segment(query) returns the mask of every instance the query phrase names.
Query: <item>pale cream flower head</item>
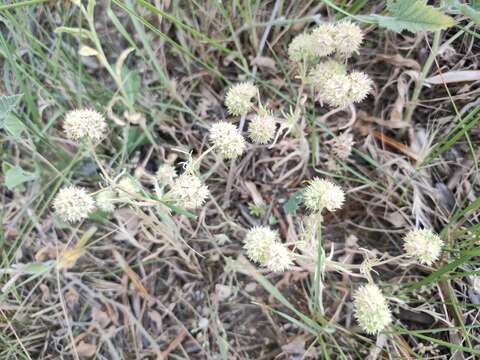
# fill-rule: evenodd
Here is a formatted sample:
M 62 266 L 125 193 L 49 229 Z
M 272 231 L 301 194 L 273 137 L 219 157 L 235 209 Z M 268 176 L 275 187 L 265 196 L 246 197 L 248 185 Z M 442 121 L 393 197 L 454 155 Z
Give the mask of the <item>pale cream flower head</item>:
M 310 73 L 309 78 L 309 82 L 318 92 L 323 92 L 325 83 L 332 77 L 338 75 L 346 75 L 347 71 L 346 66 L 338 61 L 332 60 L 327 60 L 316 65 L 314 69 Z
M 129 175 L 124 175 L 117 184 L 117 188 L 116 189 L 119 202 L 127 202 L 133 199 L 135 199 L 135 195 L 140 194 L 142 187 L 136 178 L 134 178 Z
M 353 71 L 348 75 L 351 85 L 350 94 L 351 102 L 359 103 L 365 99 L 372 89 L 373 82 L 367 74 L 363 72 L 357 71 Z
M 319 57 L 324 57 L 330 55 L 335 52 L 336 48 L 336 42 L 334 38 L 334 35 L 336 31 L 336 27 L 330 24 L 321 24 L 312 31 L 312 35 L 315 54 Z
M 274 137 L 276 128 L 276 122 L 274 117 L 266 111 L 263 111 L 258 114 L 256 114 L 250 122 L 248 130 L 249 137 L 254 143 L 259 144 L 266 144 Z
M 273 272 L 283 272 L 290 269 L 293 265 L 293 254 L 286 246 L 281 243 L 277 242 L 273 242 L 268 248 L 266 252 L 266 260 L 265 265 L 267 269 Z
M 331 143 L 332 151 L 334 155 L 343 160 L 347 159 L 351 154 L 354 143 L 353 139 L 353 135 L 347 132 L 345 132 L 333 139 Z
M 314 178 L 307 187 L 304 194 L 304 202 L 306 207 L 311 211 L 320 212 L 325 208 L 331 212 L 341 208 L 343 205 L 345 199 L 345 195 L 342 189 L 338 186 L 327 180 L 318 178 Z
M 94 142 L 101 140 L 105 135 L 107 127 L 104 117 L 99 113 L 93 110 L 87 109 L 81 110 L 73 110 L 68 112 L 65 117 L 63 127 L 67 137 L 74 141 L 79 141 L 83 139 L 88 139 Z
M 378 286 L 374 284 L 367 284 L 360 287 L 354 294 L 354 314 L 360 326 L 369 334 L 377 334 L 386 328 L 392 321 L 392 316 L 387 301 Z
M 160 165 L 156 172 L 156 177 L 158 181 L 161 185 L 170 185 L 177 176 L 177 173 L 175 169 L 172 165 L 166 163 L 161 165 Z
M 355 24 L 348 21 L 343 21 L 335 25 L 336 29 L 334 35 L 335 45 L 337 53 L 344 57 L 350 57 L 353 53 L 357 53 L 363 40 L 363 34 L 359 26 Z
M 167 196 L 167 198 L 173 200 L 180 207 L 186 210 L 193 210 L 202 207 L 210 194 L 208 188 L 197 176 L 184 173 L 175 179 Z
M 251 101 L 253 97 L 255 97 L 258 91 L 257 87 L 251 83 L 247 82 L 242 82 L 244 83 L 239 83 L 232 86 L 228 89 L 225 100 L 225 104 L 228 110 L 231 115 L 237 116 L 245 114 L 250 110 L 253 105 Z
M 228 159 L 237 157 L 241 155 L 244 151 L 246 146 L 245 140 L 240 132 L 236 126 L 227 122 L 222 121 L 212 125 L 210 131 L 210 139 L 217 152 L 223 157 Z
M 289 45 L 288 50 L 288 55 L 290 60 L 295 63 L 302 64 L 305 62 L 307 64 L 311 63 L 316 57 L 315 47 L 315 43 L 313 35 L 307 33 L 303 33 L 298 35 L 293 39 Z
M 90 213 L 94 211 L 95 207 L 95 200 L 88 194 L 84 188 L 73 186 L 68 186 L 61 189 L 56 196 L 53 202 L 53 206 L 56 213 L 62 220 L 70 222 L 76 222 L 81 220 L 87 218 Z
M 244 240 L 244 248 L 247 252 L 247 256 L 253 261 L 265 266 L 268 259 L 268 250 L 270 246 L 278 240 L 278 233 L 268 227 L 262 226 L 254 227 L 248 231 Z
M 323 85 L 323 91 L 320 95 L 321 99 L 331 106 L 334 107 L 346 107 L 352 103 L 351 92 L 351 81 L 350 77 L 346 74 L 334 74 L 328 79 L 327 79 Z
M 407 233 L 404 239 L 404 249 L 407 255 L 416 258 L 421 263 L 429 266 L 440 258 L 443 243 L 442 239 L 436 234 L 429 229 L 414 229 Z
M 115 208 L 115 202 L 117 199 L 117 193 L 112 190 L 108 188 L 107 188 L 98 193 L 96 197 L 96 201 L 97 207 L 101 210 L 109 213 L 113 211 Z

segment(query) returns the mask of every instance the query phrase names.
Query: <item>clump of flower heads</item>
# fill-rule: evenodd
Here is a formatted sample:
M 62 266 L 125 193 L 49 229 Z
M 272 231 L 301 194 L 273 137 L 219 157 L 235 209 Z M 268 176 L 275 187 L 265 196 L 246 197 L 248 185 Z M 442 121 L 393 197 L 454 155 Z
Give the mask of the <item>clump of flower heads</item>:
M 276 123 L 275 119 L 272 115 L 265 111 L 254 116 L 249 125 L 248 132 L 249 137 L 254 143 L 261 144 L 267 144 L 274 137 L 276 129 Z
M 96 111 L 88 109 L 81 110 L 73 110 L 68 112 L 65 117 L 63 125 L 64 131 L 68 138 L 74 141 L 79 141 L 83 139 L 88 139 L 94 142 L 101 140 L 104 137 L 107 127 L 104 117 Z
M 377 334 L 386 328 L 392 321 L 392 316 L 387 301 L 378 286 L 374 284 L 368 284 L 360 287 L 354 294 L 354 314 L 359 324 L 367 334 Z
M 404 249 L 407 255 L 416 258 L 421 263 L 429 266 L 435 262 L 440 256 L 443 243 L 442 239 L 436 234 L 429 229 L 414 229 L 407 233 L 404 239 Z
M 282 272 L 290 269 L 293 265 L 293 253 L 284 245 L 278 241 L 278 233 L 265 226 L 259 226 L 251 229 L 247 232 L 244 242 L 244 247 L 247 253 L 247 256 L 253 261 L 258 263 L 273 272 Z
M 187 210 L 191 210 L 199 208 L 203 205 L 210 194 L 208 188 L 197 176 L 184 173 L 175 179 L 167 196 L 167 198 L 172 200 L 180 207 Z
M 313 45 L 313 49 L 318 57 L 324 57 L 330 55 L 334 53 L 336 49 L 336 42 L 334 38 L 335 34 L 338 30 L 335 25 L 329 24 L 322 24 L 317 27 L 312 31 Z
M 316 57 L 316 52 L 314 48 L 314 39 L 312 35 L 313 34 L 303 33 L 296 36 L 291 42 L 288 49 L 288 55 L 291 61 L 297 63 L 309 63 L 313 61 Z
M 77 222 L 88 217 L 89 214 L 95 210 L 95 200 L 87 192 L 84 188 L 73 186 L 68 186 L 61 189 L 58 193 L 53 202 L 53 206 L 56 213 L 62 220 L 69 222 Z
M 327 180 L 318 178 L 314 178 L 307 187 L 303 195 L 305 206 L 310 210 L 316 212 L 321 212 L 324 208 L 332 212 L 341 208 L 343 205 L 345 199 L 345 195 L 342 189 L 338 186 Z
M 96 197 L 96 204 L 99 209 L 108 213 L 112 212 L 115 208 L 115 203 L 117 199 L 117 194 L 112 190 L 107 188 L 107 189 L 102 190 Z
M 251 101 L 253 97 L 255 97 L 258 91 L 257 87 L 251 83 L 245 82 L 236 84 L 229 88 L 227 92 L 225 100 L 225 104 L 228 110 L 231 115 L 237 116 L 245 114 L 252 108 L 253 104 Z
M 345 107 L 351 104 L 363 101 L 370 92 L 372 87 L 372 81 L 365 73 L 356 71 L 349 74 L 335 74 L 324 82 L 322 85 L 317 85 L 322 87 L 323 91 L 320 95 L 321 99 L 331 106 L 336 107 Z
M 244 151 L 246 146 L 245 140 L 240 132 L 237 127 L 232 124 L 222 121 L 212 124 L 210 131 L 210 140 L 218 153 L 223 157 L 228 159 L 237 157 L 241 155 Z
M 314 67 L 310 73 L 309 77 L 309 81 L 312 86 L 319 92 L 324 92 L 324 84 L 331 78 L 338 75 L 347 75 L 347 70 L 345 65 L 335 60 L 328 60 L 318 64 Z

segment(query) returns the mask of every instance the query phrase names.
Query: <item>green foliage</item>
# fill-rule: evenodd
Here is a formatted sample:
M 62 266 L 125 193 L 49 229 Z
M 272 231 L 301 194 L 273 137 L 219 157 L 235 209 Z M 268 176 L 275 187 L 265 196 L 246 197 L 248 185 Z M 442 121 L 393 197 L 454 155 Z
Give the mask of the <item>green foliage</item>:
M 283 208 L 286 213 L 287 214 L 291 215 L 296 214 L 297 210 L 299 206 L 303 200 L 303 197 L 304 189 L 296 191 L 283 206 Z
M 436 31 L 450 27 L 455 24 L 455 20 L 451 17 L 442 13 L 439 9 L 433 7 L 427 4 L 426 0 L 389 0 L 387 3 L 387 9 L 391 16 L 372 15 L 373 18 L 377 20 L 379 25 L 396 32 L 401 32 L 407 30 L 414 33 L 424 31 Z
M 36 173 L 29 172 L 23 169 L 19 166 L 13 166 L 5 161 L 2 165 L 2 170 L 5 175 L 5 186 L 10 190 L 11 190 L 28 181 L 34 180 L 36 177 Z

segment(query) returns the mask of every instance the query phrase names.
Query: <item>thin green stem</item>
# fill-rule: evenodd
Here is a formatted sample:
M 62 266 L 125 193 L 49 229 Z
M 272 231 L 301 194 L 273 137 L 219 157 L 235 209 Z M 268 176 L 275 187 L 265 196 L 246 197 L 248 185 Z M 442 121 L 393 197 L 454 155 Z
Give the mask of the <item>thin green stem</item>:
M 418 98 L 422 89 L 424 81 L 428 74 L 432 66 L 439 49 L 440 39 L 441 35 L 441 31 L 435 31 L 434 37 L 432 46 L 431 51 L 423 67 L 422 71 L 418 80 L 416 83 L 412 96 L 409 103 L 404 117 L 406 122 L 411 122 L 412 116 L 415 109 L 417 105 Z

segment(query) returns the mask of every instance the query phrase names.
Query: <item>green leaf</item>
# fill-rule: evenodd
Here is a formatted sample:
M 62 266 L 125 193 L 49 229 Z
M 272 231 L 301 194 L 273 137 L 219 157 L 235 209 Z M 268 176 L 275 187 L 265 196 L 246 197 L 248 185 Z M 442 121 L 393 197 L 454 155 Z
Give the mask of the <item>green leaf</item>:
M 428 5 L 425 0 L 389 0 L 387 3 L 387 9 L 391 16 L 372 15 L 378 22 L 380 26 L 385 27 L 396 32 L 401 32 L 405 30 L 412 32 L 431 31 L 435 31 L 447 28 L 452 26 L 455 24 L 455 20 L 451 17 L 444 14 L 438 9 Z
M 10 191 L 22 184 L 28 181 L 34 180 L 36 177 L 36 173 L 29 172 L 23 169 L 19 166 L 13 166 L 8 163 L 4 162 L 2 165 L 2 169 L 5 175 L 5 185 Z
M 11 113 L 10 113 L 4 121 L 3 123 L 3 127 L 13 138 L 18 139 L 19 139 L 22 132 L 27 130 L 25 126 L 20 120 L 18 117 Z
M 459 4 L 459 6 L 458 7 L 462 14 L 471 19 L 476 25 L 480 25 L 480 11 L 476 10 L 472 7 L 465 4 Z
M 14 109 L 16 107 L 20 100 L 22 96 L 22 94 L 16 94 L 18 95 L 4 96 L 0 96 L 0 128 L 2 128 L 3 122 Z
M 283 206 L 283 208 L 286 214 L 292 215 L 296 213 L 299 206 L 303 200 L 303 196 L 304 190 L 297 190 L 299 191 L 295 192 Z

